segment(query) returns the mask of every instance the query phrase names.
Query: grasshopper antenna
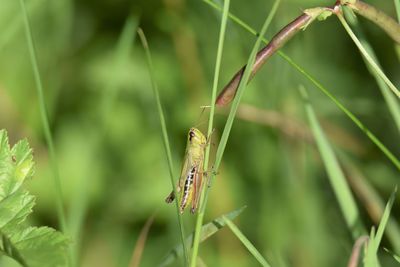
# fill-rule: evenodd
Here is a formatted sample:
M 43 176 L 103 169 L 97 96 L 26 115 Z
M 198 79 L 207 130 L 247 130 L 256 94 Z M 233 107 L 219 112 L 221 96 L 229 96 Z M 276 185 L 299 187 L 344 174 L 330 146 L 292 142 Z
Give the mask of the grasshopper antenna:
M 207 109 L 205 108 L 209 108 L 212 106 L 206 105 L 204 106 L 200 106 L 201 110 L 202 109 L 198 119 L 198 121 L 197 119 L 198 123 L 195 124 L 195 126 L 196 128 L 201 125 L 205 123 L 206 122 L 199 122 L 201 118 L 202 118 L 203 115 L 205 110 Z

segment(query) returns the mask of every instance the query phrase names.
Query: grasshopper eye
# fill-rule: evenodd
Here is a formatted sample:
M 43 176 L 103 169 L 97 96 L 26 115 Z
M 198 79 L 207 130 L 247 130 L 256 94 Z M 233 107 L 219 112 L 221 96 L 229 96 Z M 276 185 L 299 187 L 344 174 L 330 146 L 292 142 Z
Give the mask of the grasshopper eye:
M 192 140 L 195 135 L 196 134 L 192 131 L 190 131 L 189 134 L 189 141 L 193 141 Z

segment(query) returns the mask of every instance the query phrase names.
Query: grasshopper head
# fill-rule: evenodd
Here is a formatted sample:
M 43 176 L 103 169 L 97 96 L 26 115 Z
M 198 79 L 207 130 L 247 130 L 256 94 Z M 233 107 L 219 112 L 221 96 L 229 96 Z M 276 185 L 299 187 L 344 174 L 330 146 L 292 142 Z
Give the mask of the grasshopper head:
M 201 131 L 196 128 L 192 128 L 189 130 L 188 137 L 188 141 L 192 144 L 206 144 L 207 141 L 205 137 L 202 133 Z

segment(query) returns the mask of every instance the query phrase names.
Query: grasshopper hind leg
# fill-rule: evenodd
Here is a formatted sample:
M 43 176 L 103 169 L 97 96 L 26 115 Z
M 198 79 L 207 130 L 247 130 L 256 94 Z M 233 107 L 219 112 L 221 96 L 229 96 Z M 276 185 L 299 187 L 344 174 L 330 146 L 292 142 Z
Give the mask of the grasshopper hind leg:
M 194 188 L 191 211 L 192 214 L 196 213 L 196 212 L 198 208 L 201 196 L 202 186 L 203 182 L 202 181 L 203 177 L 202 168 L 202 164 L 199 165 L 198 170 L 195 174 L 194 181 Z

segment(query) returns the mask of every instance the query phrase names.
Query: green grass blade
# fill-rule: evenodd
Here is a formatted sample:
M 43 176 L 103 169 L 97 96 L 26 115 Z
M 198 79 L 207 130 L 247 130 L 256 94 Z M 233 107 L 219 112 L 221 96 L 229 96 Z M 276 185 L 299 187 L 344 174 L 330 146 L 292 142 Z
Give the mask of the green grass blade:
M 400 0 L 394 0 L 395 7 L 398 21 L 400 22 Z
M 397 190 L 397 186 L 391 195 L 387 204 L 379 225 L 376 234 L 374 232 L 374 228 L 372 228 L 370 237 L 370 241 L 369 241 L 365 258 L 365 267 L 372 267 L 381 266 L 379 265 L 378 256 L 378 249 L 381 242 L 384 231 L 389 220 L 390 213 L 394 202 Z
M 390 213 L 394 203 L 396 196 L 397 188 L 395 188 L 395 189 L 392 193 L 387 204 L 386 205 L 382 218 L 378 227 L 374 242 L 375 249 L 375 253 L 377 253 L 380 244 L 387 224 L 389 220 Z
M 223 218 L 226 224 L 230 229 L 243 244 L 262 266 L 267 267 L 271 267 L 261 254 L 255 247 L 232 221 L 224 216 L 223 217 Z
M 147 60 L 150 77 L 154 94 L 162 132 L 162 137 L 168 164 L 170 176 L 171 185 L 173 189 L 176 196 L 178 195 L 176 191 L 174 177 L 173 167 L 172 156 L 170 148 L 169 141 L 166 124 L 161 102 L 157 84 L 156 81 L 150 50 L 145 36 L 142 30 L 139 27 L 138 32 L 140 38 L 145 51 Z M 179 207 L 178 198 L 175 198 L 176 209 L 180 231 L 181 240 L 183 248 L 184 260 L 184 267 L 188 261 L 186 243 L 185 245 L 185 235 L 182 217 L 179 211 Z
M 379 194 L 373 186 L 369 183 L 367 178 L 364 175 L 359 168 L 357 168 L 350 158 L 344 153 L 338 153 L 338 156 L 346 171 L 345 170 L 349 182 L 355 194 L 362 204 L 367 209 L 370 216 L 375 223 L 381 219 L 375 217 L 377 212 L 379 217 L 383 214 L 385 206 L 384 203 Z M 390 217 L 387 223 L 385 233 L 394 250 L 398 253 L 400 250 L 400 227 L 396 220 Z
M 222 15 L 219 37 L 215 69 L 214 72 L 214 78 L 212 91 L 211 104 L 208 127 L 208 136 L 210 136 L 212 131 L 215 108 L 215 99 L 216 99 L 218 83 L 223 49 L 227 22 L 227 16 L 229 12 L 230 0 L 224 0 L 224 7 Z M 204 199 L 206 196 L 205 191 L 209 188 L 205 186 L 201 193 L 200 200 L 200 207 L 196 219 L 194 239 L 190 264 L 190 266 L 194 267 L 196 264 L 200 240 L 200 230 L 203 223 L 206 200 L 205 202 Z M 205 151 L 204 170 L 207 171 L 208 167 L 209 156 L 210 150 L 210 146 L 208 146 Z
M 399 264 L 400 262 L 400 256 L 397 255 L 393 252 L 386 248 L 383 249 L 390 254 Z
M 397 18 L 398 22 L 400 22 L 400 0 L 394 0 L 396 10 Z M 397 55 L 400 60 L 400 45 L 396 44 L 395 43 L 395 47 L 397 54 Z
M 370 234 L 368 243 L 364 259 L 364 267 L 379 267 L 378 259 L 376 254 L 374 250 L 375 229 L 373 226 L 370 233 Z
M 224 217 L 228 218 L 232 220 L 239 216 L 244 210 L 247 207 L 245 206 L 238 209 L 217 218 L 201 227 L 200 236 L 199 242 L 203 242 L 204 241 L 216 233 L 222 228 L 226 225 L 226 224 L 223 218 Z M 180 244 L 170 251 L 159 266 L 168 266 L 173 263 L 176 259 L 182 255 L 182 244 Z M 190 245 L 193 241 L 194 232 L 192 235 L 188 236 L 186 240 L 186 245 Z
M 287 55 L 279 50 L 277 54 L 286 61 L 315 86 L 330 99 L 331 99 L 338 108 L 344 112 L 346 116 L 350 118 L 353 122 L 384 154 L 396 167 L 400 171 L 400 161 L 396 157 L 357 117 L 349 110 L 324 86 Z M 243 28 L 252 34 L 258 36 L 259 33 L 237 17 L 236 15 L 229 14 L 229 18 Z M 220 10 L 221 8 L 210 0 L 202 0 L 214 8 Z M 262 38 L 263 42 L 267 44 L 268 40 L 266 38 Z
M 273 18 L 280 3 L 280 0 L 276 0 L 272 8 L 263 25 L 260 36 L 259 35 L 257 39 L 247 62 L 247 66 L 242 79 L 241 79 L 238 90 L 231 106 L 231 108 L 224 130 L 222 134 L 221 140 L 216 153 L 216 157 L 214 165 L 214 170 L 217 171 L 221 162 L 222 158 L 233 123 L 239 103 L 249 80 L 253 64 L 254 64 L 255 57 L 261 43 L 261 38 L 265 33 Z M 211 174 L 209 186 L 205 188 L 204 196 L 198 217 L 196 222 L 195 233 L 195 237 L 193 245 L 193 250 L 191 262 L 191 267 L 194 267 L 196 262 L 196 257 L 192 257 L 197 255 L 199 234 L 200 228 L 203 219 L 208 197 L 209 189 L 215 176 L 214 174 Z M 228 7 L 224 8 L 223 16 L 227 19 L 228 11 Z
M 221 163 L 223 154 L 226 146 L 233 123 L 240 101 L 248 82 L 251 72 L 255 57 L 261 42 L 262 37 L 265 33 L 280 3 L 280 0 L 276 0 L 273 7 L 265 21 L 259 36 L 253 48 L 247 63 L 246 66 L 247 66 L 242 79 L 241 80 L 235 97 L 232 103 L 231 107 L 224 130 L 221 137 L 221 140 L 216 153 L 216 157 L 214 167 L 216 171 L 217 171 Z
M 364 226 L 362 224 L 360 216 L 358 211 L 357 206 L 350 189 L 333 150 L 328 141 L 318 121 L 312 106 L 308 98 L 307 90 L 302 86 L 300 89 L 304 102 L 309 123 L 317 144 L 318 149 L 322 158 L 325 167 L 331 184 L 348 227 L 351 232 L 354 239 L 355 240 L 361 235 L 366 233 Z
M 385 83 L 382 79 L 370 66 L 365 60 L 364 56 L 363 58 L 369 71 L 376 81 L 381 91 L 385 101 L 397 127 L 400 132 L 400 106 L 399 102 L 396 98 L 390 91 L 390 89 Z M 344 9 L 344 12 L 346 19 L 353 28 L 354 28 L 359 39 L 364 48 L 377 64 L 379 67 L 380 65 L 378 59 L 372 47 L 369 43 L 364 34 L 358 22 L 358 18 L 352 14 L 354 13 L 348 12 L 348 9 Z
M 376 73 L 388 86 L 399 99 L 400 97 L 400 92 L 397 88 L 390 80 L 385 74 L 374 60 L 372 57 L 366 50 L 357 37 L 351 29 L 344 18 L 341 14 L 338 14 L 337 16 L 345 29 L 362 54 L 371 67 Z
M 50 163 L 52 174 L 53 180 L 55 185 L 56 197 L 55 201 L 56 205 L 58 218 L 60 225 L 61 230 L 65 233 L 67 233 L 67 229 L 65 212 L 63 208 L 63 197 L 62 188 L 54 145 L 52 135 L 49 124 L 45 101 L 43 86 L 36 55 L 36 51 L 28 15 L 26 9 L 24 0 L 20 0 L 20 4 L 25 27 L 25 31 L 32 67 L 33 72 L 39 101 L 39 106 L 41 119 L 46 142 L 48 146 L 49 152 Z

